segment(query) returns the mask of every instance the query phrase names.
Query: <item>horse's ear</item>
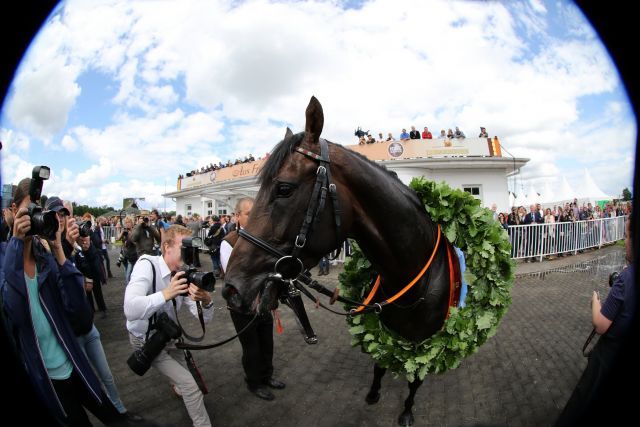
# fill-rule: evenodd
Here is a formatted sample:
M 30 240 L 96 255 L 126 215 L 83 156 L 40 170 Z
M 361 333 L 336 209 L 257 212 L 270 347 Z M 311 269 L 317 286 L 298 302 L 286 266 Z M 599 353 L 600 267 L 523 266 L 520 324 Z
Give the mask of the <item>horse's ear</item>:
M 288 127 L 287 126 L 284 138 L 285 141 L 293 136 L 293 134 L 292 130 Z
M 312 96 L 305 113 L 306 117 L 305 130 L 305 142 L 310 145 L 317 144 L 318 142 L 323 128 L 324 118 L 322 106 L 315 96 Z

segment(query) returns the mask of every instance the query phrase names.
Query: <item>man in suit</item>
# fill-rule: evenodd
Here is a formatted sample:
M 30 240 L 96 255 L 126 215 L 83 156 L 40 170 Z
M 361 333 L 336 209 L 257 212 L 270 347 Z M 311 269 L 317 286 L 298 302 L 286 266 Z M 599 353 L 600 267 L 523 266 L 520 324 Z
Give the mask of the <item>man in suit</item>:
M 108 255 L 107 244 L 108 244 L 105 233 L 103 228 L 107 220 L 103 217 L 98 217 L 96 220 L 96 224 L 91 236 L 91 241 L 101 255 L 103 261 L 106 265 L 106 271 L 109 278 L 113 278 L 113 275 L 110 269 L 110 260 Z
M 411 128 L 410 135 L 410 139 L 420 139 L 421 137 L 420 132 L 415 129 L 415 126 L 412 126 Z
M 528 243 L 526 245 L 529 253 L 535 253 L 538 249 L 541 243 L 542 231 L 541 227 L 532 226 L 527 228 L 526 237 Z M 530 212 L 526 214 L 522 224 L 526 225 L 539 224 L 544 222 L 541 214 L 538 210 L 536 204 L 530 204 Z M 531 257 L 526 260 L 526 262 L 535 262 L 536 257 Z

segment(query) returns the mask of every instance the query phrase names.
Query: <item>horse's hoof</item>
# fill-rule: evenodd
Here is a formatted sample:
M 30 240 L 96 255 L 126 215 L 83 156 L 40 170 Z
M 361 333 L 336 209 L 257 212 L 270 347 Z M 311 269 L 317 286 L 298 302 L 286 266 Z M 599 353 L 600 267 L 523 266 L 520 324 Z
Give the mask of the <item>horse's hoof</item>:
M 369 405 L 375 404 L 379 401 L 380 397 L 380 393 L 378 392 L 369 392 L 366 397 L 365 400 Z
M 398 419 L 398 424 L 402 426 L 409 426 L 413 425 L 414 421 L 414 418 L 411 412 L 403 412 Z

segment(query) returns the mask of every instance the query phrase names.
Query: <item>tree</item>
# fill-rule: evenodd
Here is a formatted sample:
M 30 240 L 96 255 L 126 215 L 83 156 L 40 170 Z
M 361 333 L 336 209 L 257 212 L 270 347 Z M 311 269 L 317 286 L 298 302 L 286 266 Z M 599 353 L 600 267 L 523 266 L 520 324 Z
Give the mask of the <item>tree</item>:
M 77 205 L 74 201 L 72 204 L 73 208 L 73 212 L 75 216 L 81 216 L 88 212 L 95 217 L 101 216 L 105 213 L 110 212 L 115 210 L 115 208 L 104 205 L 100 207 L 91 207 L 87 205 Z
M 626 186 L 622 191 L 622 200 L 625 201 L 629 201 L 633 199 L 632 194 L 628 188 Z

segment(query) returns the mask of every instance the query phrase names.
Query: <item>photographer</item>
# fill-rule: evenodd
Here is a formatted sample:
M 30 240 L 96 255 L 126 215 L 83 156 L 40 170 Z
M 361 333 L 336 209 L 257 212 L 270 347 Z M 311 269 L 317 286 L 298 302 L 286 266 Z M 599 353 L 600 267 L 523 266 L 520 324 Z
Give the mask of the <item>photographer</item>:
M 590 414 L 598 404 L 601 397 L 608 398 L 602 394 L 605 385 L 605 381 L 611 374 L 622 354 L 620 350 L 627 341 L 631 341 L 633 337 L 629 335 L 636 311 L 635 267 L 633 263 L 633 246 L 631 228 L 631 215 L 626 223 L 626 236 L 625 243 L 627 267 L 617 275 L 613 274 L 610 280 L 611 290 L 602 304 L 597 291 L 593 292 L 591 303 L 591 317 L 595 332 L 601 335 L 597 343 L 589 355 L 589 362 L 557 422 L 557 426 L 572 425 L 579 425 L 581 421 L 589 421 Z M 616 414 L 612 409 L 612 417 Z
M 202 223 L 200 220 L 200 216 L 195 212 L 192 217 L 188 222 L 187 227 L 192 231 L 192 237 L 199 237 L 200 231 L 203 227 L 202 228 Z M 197 250 L 195 253 L 194 266 L 200 269 L 201 265 L 199 257 L 199 252 Z
M 158 255 L 154 248 L 154 242 L 161 243 L 161 236 L 157 228 L 149 223 L 149 217 L 142 217 L 139 223 L 135 227 L 132 232 L 131 241 L 135 244 L 138 257 L 145 255 Z
M 7 245 L 3 265 L 4 278 L 1 287 L 4 313 L 18 354 L 38 397 L 60 424 L 69 425 L 90 425 L 85 407 L 105 424 L 119 424 L 124 421 L 103 391 L 84 353 L 77 342 L 72 324 L 85 330 L 91 328 L 92 316 L 84 292 L 83 276 L 65 257 L 61 240 L 62 231 L 59 227 L 55 213 L 43 211 L 35 202 L 39 198 L 43 179 L 48 179 L 48 168 L 36 167 L 32 179 L 26 178 L 19 183 L 14 196 L 17 208 L 12 237 Z M 50 241 L 46 244 L 41 236 L 45 236 Z
M 188 284 L 183 271 L 178 271 L 183 265 L 181 250 L 183 237 L 191 236 L 191 231 L 179 225 L 173 225 L 165 231 L 161 245 L 162 256 L 141 256 L 133 270 L 130 281 L 125 291 L 124 308 L 131 344 L 136 350 L 144 349 L 159 333 L 173 335 L 162 328 L 151 327 L 150 322 L 157 326 L 157 319 L 165 319 L 160 326 L 168 322 L 175 328 L 176 319 L 172 300 L 175 301 L 175 311 L 179 310 L 183 303 L 187 305 L 194 316 L 198 317 L 196 301 L 201 301 L 204 321 L 209 322 L 213 315 L 211 294 L 192 283 Z M 204 404 L 203 394 L 190 372 L 179 361 L 178 350 L 172 345 L 166 345 L 150 362 L 151 366 L 157 369 L 177 386 L 194 426 L 211 426 L 210 420 Z
M 222 271 L 220 257 L 220 247 L 225 234 L 223 227 L 218 216 L 213 216 L 210 220 L 210 227 L 206 239 L 205 239 L 208 244 L 214 272 L 217 278 L 224 278 Z
M 124 258 L 125 270 L 125 285 L 129 283 L 132 270 L 138 258 L 138 255 L 136 250 L 136 246 L 132 239 L 133 229 L 133 221 L 130 217 L 124 218 L 124 225 L 117 240 L 123 242 L 121 254 Z

